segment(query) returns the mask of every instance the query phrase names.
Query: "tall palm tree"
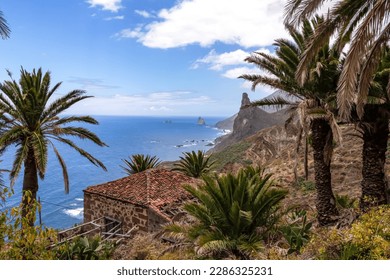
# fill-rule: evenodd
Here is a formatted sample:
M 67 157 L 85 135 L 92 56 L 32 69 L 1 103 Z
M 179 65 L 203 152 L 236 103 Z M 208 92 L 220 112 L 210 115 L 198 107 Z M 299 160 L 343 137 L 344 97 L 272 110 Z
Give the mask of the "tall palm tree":
M 186 228 L 177 224 L 169 225 L 167 229 L 182 237 L 183 232 L 193 241 L 198 248 L 198 253 L 215 257 L 225 257 L 226 252 L 238 258 L 247 259 L 252 251 L 257 251 L 263 247 L 263 242 L 267 239 L 268 235 L 280 218 L 279 203 L 285 198 L 287 191 L 276 187 L 271 179 L 271 174 L 265 174 L 263 169 L 250 166 L 239 171 L 237 175 L 228 174 L 218 177 L 203 176 L 204 184 L 198 187 L 190 186 L 184 188 L 199 200 L 185 204 L 184 209 L 197 221 Z
M 142 154 L 135 154 L 130 157 L 129 160 L 125 159 L 121 160 L 125 163 L 125 166 L 121 166 L 123 170 L 124 170 L 126 174 L 131 175 L 140 172 L 145 171 L 145 170 L 157 167 L 160 163 L 160 160 L 155 156 L 146 155 Z
M 58 83 L 51 87 L 50 71 L 43 74 L 41 69 L 34 70 L 30 73 L 22 68 L 19 84 L 9 75 L 11 80 L 4 81 L 0 86 L 0 146 L 2 150 L 12 146 L 16 146 L 15 157 L 10 175 L 11 183 L 14 184 L 24 164 L 23 195 L 29 193 L 32 197 L 28 200 L 35 201 L 38 188 L 38 176 L 43 179 L 46 172 L 48 149 L 52 148 L 62 168 L 65 188 L 65 192 L 69 193 L 69 179 L 66 164 L 55 145 L 55 141 L 60 142 L 74 149 L 93 164 L 106 170 L 104 164 L 86 151 L 76 145 L 69 137 L 75 137 L 85 140 L 89 140 L 100 146 L 105 146 L 98 136 L 87 129 L 82 127 L 74 126 L 73 123 L 99 124 L 96 120 L 89 116 L 60 116 L 71 106 L 91 96 L 86 96 L 84 91 L 74 90 L 49 103 L 49 101 L 57 91 L 62 83 Z M 27 215 L 28 203 L 27 199 L 22 199 L 24 212 L 23 217 Z
M 305 42 L 313 35 L 315 27 L 324 20 L 318 17 L 311 21 L 305 20 L 301 32 L 293 27 L 289 27 L 289 32 L 294 41 L 279 39 L 275 41 L 276 51 L 276 56 L 259 53 L 253 54 L 245 60 L 270 74 L 243 75 L 239 77 L 252 82 L 253 91 L 257 85 L 265 85 L 282 90 L 299 101 L 294 102 L 281 98 L 252 102 L 254 106 L 285 105 L 291 105 L 290 111 L 294 113 L 289 119 L 291 120 L 294 115 L 300 119 L 301 132 L 310 129 L 312 136 L 312 141 L 314 160 L 314 166 L 317 195 L 317 200 L 316 204 L 319 224 L 324 225 L 332 224 L 337 220 L 338 212 L 331 184 L 330 162 L 333 149 L 333 140 L 341 137 L 331 109 L 334 105 L 335 101 L 337 81 L 340 73 L 340 63 L 337 49 L 329 47 L 329 44 L 325 44 L 316 57 L 315 63 L 311 64 L 310 78 L 303 86 L 295 80 L 295 73 L 299 63 L 300 55 L 305 51 Z
M 387 186 L 384 174 L 385 155 L 388 139 L 388 122 L 389 118 L 388 97 L 390 90 L 387 76 L 381 82 L 381 97 L 373 99 L 373 84 L 378 84 L 378 71 L 387 74 L 383 69 L 383 54 L 386 50 L 390 37 L 390 1 L 362 0 L 333 1 L 333 6 L 325 22 L 317 29 L 316 33 L 309 42 L 307 49 L 303 55 L 297 71 L 297 76 L 301 82 L 305 81 L 307 69 L 306 65 L 325 41 L 332 35 L 336 35 L 338 43 L 350 40 L 350 47 L 346 56 L 342 73 L 338 85 L 337 101 L 341 117 L 350 121 L 352 116 L 357 113 L 359 126 L 363 134 L 363 173 L 361 208 L 365 209 L 373 205 L 386 203 L 385 191 Z M 323 4 L 324 0 L 309 1 L 295 0 L 290 0 L 286 8 L 286 21 L 297 25 L 304 17 L 310 17 L 314 11 Z M 290 22 L 294 18 L 298 18 L 295 22 Z
M 350 119 L 351 111 L 355 105 L 359 117 L 362 118 L 364 113 L 364 106 L 367 102 L 370 85 L 381 58 L 381 53 L 388 43 L 390 38 L 390 0 L 335 0 L 326 20 L 317 30 L 315 36 L 309 40 L 308 46 L 306 50 L 303 54 L 297 72 L 297 76 L 302 84 L 307 77 L 307 66 L 313 59 L 318 51 L 322 46 L 332 35 L 336 35 L 338 42 L 344 42 L 350 40 L 350 47 L 347 53 L 344 66 L 339 80 L 337 100 L 341 119 Z M 306 18 L 310 18 L 327 0 L 316 0 L 312 1 L 298 0 L 289 0 L 286 6 L 286 15 L 285 22 L 287 25 L 300 23 Z
M 387 194 L 388 183 L 385 174 L 386 153 L 388 144 L 389 125 L 390 113 L 390 49 L 386 48 L 382 55 L 382 59 L 371 83 L 370 91 L 368 97 L 368 103 L 364 107 L 364 116 L 358 120 L 358 126 L 362 134 L 363 141 L 362 158 L 363 165 L 362 170 L 363 178 L 361 184 L 362 190 L 362 194 L 360 202 L 360 206 L 362 210 L 366 210 L 370 207 L 388 203 Z
M 3 13 L 4 12 L 0 11 L 0 36 L 4 39 L 9 38 L 10 33 L 10 29 L 6 20 L 3 15 Z
M 183 155 L 185 156 L 180 156 L 180 161 L 174 164 L 173 170 L 181 172 L 191 177 L 198 178 L 205 174 L 209 173 L 214 163 L 215 162 L 210 162 L 210 157 L 206 156 L 206 154 L 202 151 L 198 150 L 196 153 L 195 151 L 189 152 L 184 152 Z

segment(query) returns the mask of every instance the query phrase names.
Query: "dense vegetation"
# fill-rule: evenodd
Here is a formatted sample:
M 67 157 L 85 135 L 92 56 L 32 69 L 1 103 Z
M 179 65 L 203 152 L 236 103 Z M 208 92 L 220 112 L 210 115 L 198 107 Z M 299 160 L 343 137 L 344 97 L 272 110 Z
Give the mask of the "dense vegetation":
M 286 201 L 288 185 L 278 186 L 262 168 L 249 166 L 236 172 L 210 175 L 213 168 L 236 162 L 245 149 L 245 143 L 234 144 L 230 153 L 208 157 L 203 151 L 185 153 L 173 169 L 203 180 L 203 184 L 184 187 L 195 199 L 183 206 L 187 219 L 167 225 L 161 235 L 172 243 L 163 243 L 147 234 L 137 235 L 117 257 L 139 259 L 226 259 L 390 259 L 390 214 L 388 186 L 384 170 L 388 141 L 390 110 L 390 59 L 389 50 L 390 24 L 389 19 L 390 1 L 358 0 L 336 0 L 325 18 L 314 14 L 326 0 L 314 1 L 291 0 L 287 3 L 285 25 L 292 39 L 276 39 L 274 55 L 254 53 L 245 60 L 265 71 L 268 75 L 244 75 L 240 77 L 252 82 L 253 90 L 263 84 L 279 89 L 296 98 L 296 102 L 280 98 L 255 102 L 253 106 L 273 105 L 286 106 L 291 114 L 289 120 L 298 126 L 298 140 L 305 139 L 305 143 L 310 143 L 313 153 L 315 174 L 313 183 L 306 180 L 297 181 L 292 191 L 316 192 L 315 209 L 294 206 L 294 201 Z M 67 126 L 75 122 L 98 124 L 92 117 L 60 117 L 60 113 L 87 97 L 83 91 L 75 90 L 50 103 L 49 100 L 61 84 L 50 87 L 50 72 L 44 74 L 41 69 L 29 72 L 22 68 L 19 83 L 11 78 L 0 85 L 0 151 L 12 145 L 17 145 L 13 167 L 9 177 L 13 183 L 24 167 L 23 196 L 21 205 L 0 213 L 0 259 L 97 259 L 112 258 L 114 246 L 97 238 L 81 238 L 56 246 L 57 232 L 34 224 L 36 211 L 40 206 L 37 202 L 38 176 L 43 179 L 46 171 L 48 147 L 52 148 L 63 170 L 65 190 L 68 191 L 69 180 L 65 163 L 52 140 L 64 143 L 77 151 L 95 165 L 105 168 L 101 162 L 69 140 L 67 135 L 89 140 L 98 145 L 105 146 L 98 136 L 81 127 Z M 339 124 L 356 123 L 363 142 L 361 196 L 358 204 L 347 195 L 333 195 L 331 164 L 334 145 L 340 141 Z M 155 157 L 136 155 L 125 161 L 125 171 L 129 174 L 156 167 L 160 161 Z M 10 30 L 0 11 L 0 37 L 9 38 Z M 13 190 L 0 186 L 1 204 Z M 342 214 L 349 214 L 346 222 Z

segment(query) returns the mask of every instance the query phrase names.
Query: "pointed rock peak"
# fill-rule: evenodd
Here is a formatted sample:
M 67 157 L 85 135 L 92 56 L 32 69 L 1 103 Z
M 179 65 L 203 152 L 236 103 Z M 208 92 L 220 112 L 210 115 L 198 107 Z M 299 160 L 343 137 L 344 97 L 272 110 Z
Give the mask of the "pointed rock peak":
M 247 106 L 250 105 L 250 100 L 247 93 L 244 92 L 242 95 L 241 107 Z

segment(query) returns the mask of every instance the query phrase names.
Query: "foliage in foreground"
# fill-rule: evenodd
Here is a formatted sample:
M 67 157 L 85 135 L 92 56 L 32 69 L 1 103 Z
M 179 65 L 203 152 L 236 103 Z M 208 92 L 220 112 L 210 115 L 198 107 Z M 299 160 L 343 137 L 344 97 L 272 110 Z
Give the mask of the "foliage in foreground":
M 270 174 L 265 174 L 262 168 L 248 167 L 239 171 L 237 175 L 229 174 L 215 178 L 204 176 L 204 185 L 197 187 L 185 186 L 185 189 L 198 199 L 198 202 L 187 203 L 183 208 L 197 221 L 193 224 L 185 226 L 177 224 L 168 225 L 167 229 L 174 236 L 184 236 L 194 244 L 198 255 L 215 258 L 224 258 L 230 256 L 241 259 L 246 259 L 261 249 L 281 216 L 279 204 L 286 196 L 287 191 L 275 187 Z
M 198 178 L 205 174 L 209 173 L 214 162 L 210 161 L 210 157 L 207 157 L 203 151 L 198 150 L 196 153 L 195 151 L 189 152 L 184 152 L 180 158 L 179 162 L 174 164 L 173 170 L 181 172 L 190 177 Z
M 317 259 L 334 259 L 357 260 L 367 260 L 390 259 L 390 205 L 376 208 L 361 216 L 358 220 L 354 222 L 350 228 L 344 229 L 328 228 L 320 229 L 317 233 L 313 235 L 312 239 L 303 251 L 304 254 L 310 255 Z
M 0 213 L 0 259 L 21 260 L 46 260 L 55 259 L 55 254 L 52 250 L 48 250 L 51 244 L 56 241 L 57 235 L 53 229 L 46 228 L 40 225 L 30 226 L 30 221 L 35 221 L 36 215 L 36 211 L 40 206 L 36 201 L 31 199 L 31 194 L 27 193 L 26 195 L 27 205 L 29 209 L 26 216 L 22 216 L 22 205 L 4 211 Z M 2 193 L 7 192 L 5 187 Z
M 158 166 L 160 163 L 160 159 L 155 156 L 146 155 L 142 154 L 136 154 L 129 157 L 129 160 L 125 159 L 121 159 L 125 164 L 125 166 L 121 166 L 123 170 L 124 170 L 126 174 L 130 175 L 144 171 L 148 169 L 154 168 Z
M 300 253 L 303 246 L 309 241 L 312 227 L 312 222 L 307 222 L 307 214 L 305 210 L 296 209 L 291 212 L 288 218 L 290 220 L 288 224 L 281 227 L 281 231 L 283 235 L 289 246 L 287 253 L 288 254 L 296 253 Z
M 114 248 L 114 244 L 109 242 L 102 241 L 100 237 L 97 236 L 92 238 L 83 237 L 79 237 L 71 241 L 66 243 L 59 246 L 56 250 L 57 259 L 64 260 L 105 260 L 109 258 L 113 252 Z

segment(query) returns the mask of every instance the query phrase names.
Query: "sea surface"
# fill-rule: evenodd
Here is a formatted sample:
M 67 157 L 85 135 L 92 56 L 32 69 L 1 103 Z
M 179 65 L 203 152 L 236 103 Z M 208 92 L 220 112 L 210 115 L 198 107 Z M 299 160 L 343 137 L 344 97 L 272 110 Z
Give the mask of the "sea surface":
M 78 145 L 86 150 L 104 163 L 108 170 L 107 172 L 93 165 L 89 161 L 67 146 L 56 144 L 67 165 L 70 182 L 70 194 L 65 194 L 61 167 L 52 151 L 49 152 L 48 165 L 44 180 L 39 182 L 38 196 L 40 197 L 42 208 L 41 214 L 42 224 L 59 229 L 67 228 L 83 221 L 83 189 L 89 186 L 103 183 L 126 176 L 123 169 L 119 166 L 123 165 L 122 159 L 128 158 L 131 154 L 146 154 L 155 155 L 163 161 L 171 161 L 178 160 L 182 153 L 194 150 L 201 150 L 206 151 L 211 148 L 214 140 L 225 132 L 214 128 L 215 123 L 223 119 L 215 117 L 205 118 L 206 125 L 197 125 L 197 117 L 126 117 L 98 116 L 99 125 L 83 125 L 97 134 L 109 147 L 100 147 L 90 142 L 73 139 Z M 14 187 L 15 194 L 6 200 L 6 208 L 17 206 L 20 203 L 23 169 Z M 15 148 L 9 148 L 1 158 L 1 169 L 11 169 L 14 156 Z M 9 185 L 8 174 L 3 174 L 6 185 Z

